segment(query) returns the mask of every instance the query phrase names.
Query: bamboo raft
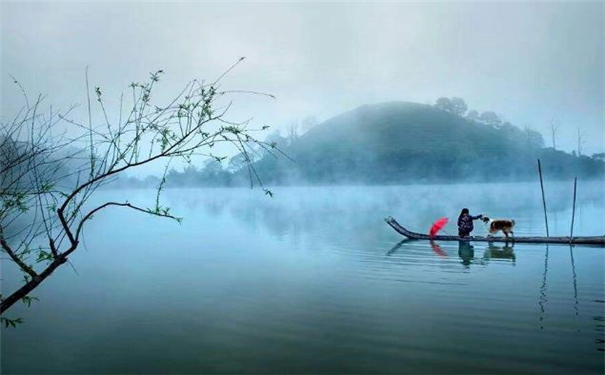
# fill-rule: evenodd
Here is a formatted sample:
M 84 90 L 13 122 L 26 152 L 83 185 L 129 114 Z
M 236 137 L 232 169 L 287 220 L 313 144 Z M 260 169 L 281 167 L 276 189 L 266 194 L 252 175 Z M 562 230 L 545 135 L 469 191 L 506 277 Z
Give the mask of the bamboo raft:
M 462 240 L 467 241 L 494 242 L 517 243 L 534 243 L 557 244 L 592 245 L 605 246 L 605 236 L 584 236 L 570 237 L 566 236 L 546 237 L 533 236 L 529 237 L 495 237 L 475 236 L 463 238 L 451 235 L 436 235 L 432 237 L 427 234 L 423 234 L 411 231 L 402 226 L 392 217 L 389 217 L 384 219 L 387 224 L 400 234 L 410 239 L 419 240 L 452 241 L 458 241 Z

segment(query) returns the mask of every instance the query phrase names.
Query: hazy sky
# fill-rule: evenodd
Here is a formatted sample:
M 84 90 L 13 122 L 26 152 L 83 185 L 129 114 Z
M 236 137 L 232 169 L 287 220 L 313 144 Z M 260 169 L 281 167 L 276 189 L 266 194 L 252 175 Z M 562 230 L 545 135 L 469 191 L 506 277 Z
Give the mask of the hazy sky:
M 242 55 L 248 59 L 224 80 L 225 88 L 257 90 L 274 94 L 278 100 L 238 95 L 231 119 L 254 117 L 257 122 L 284 128 L 291 122 L 312 114 L 322 120 L 365 103 L 400 100 L 428 103 L 441 96 L 461 96 L 474 109 L 496 111 L 515 124 L 540 130 L 550 145 L 549 124 L 552 117 L 562 122 L 557 144 L 568 151 L 576 147 L 576 130 L 579 125 L 586 133 L 585 153 L 601 152 L 605 149 L 603 32 L 604 6 L 602 2 L 582 3 L 487 3 L 483 2 L 365 3 L 150 3 L 80 2 L 44 3 L 2 2 L 2 118 L 8 118 L 21 106 L 21 100 L 9 76 L 16 76 L 30 93 L 47 93 L 49 103 L 58 106 L 85 102 L 84 68 L 89 65 L 91 85 L 102 87 L 106 97 L 118 98 L 130 82 L 144 80 L 152 69 L 165 69 L 162 94 L 174 93 L 190 78 L 215 78 Z

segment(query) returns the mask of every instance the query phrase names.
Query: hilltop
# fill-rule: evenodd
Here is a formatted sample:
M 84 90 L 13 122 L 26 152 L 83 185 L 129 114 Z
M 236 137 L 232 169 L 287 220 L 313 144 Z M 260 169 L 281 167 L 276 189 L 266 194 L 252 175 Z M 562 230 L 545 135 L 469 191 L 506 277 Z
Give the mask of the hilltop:
M 477 180 L 513 180 L 535 178 L 537 158 L 541 158 L 545 172 L 553 177 L 562 178 L 578 175 L 587 178 L 602 177 L 605 165 L 602 161 L 584 156 L 580 157 L 550 148 L 544 148 L 541 134 L 530 130 L 522 130 L 508 123 L 491 125 L 454 114 L 430 105 L 407 102 L 389 102 L 372 105 L 365 105 L 334 117 L 320 124 L 282 148 L 295 162 L 282 158 L 265 157 L 255 165 L 260 174 L 268 181 L 284 183 L 298 181 L 313 183 L 392 183 L 404 181 L 454 181 L 466 179 Z

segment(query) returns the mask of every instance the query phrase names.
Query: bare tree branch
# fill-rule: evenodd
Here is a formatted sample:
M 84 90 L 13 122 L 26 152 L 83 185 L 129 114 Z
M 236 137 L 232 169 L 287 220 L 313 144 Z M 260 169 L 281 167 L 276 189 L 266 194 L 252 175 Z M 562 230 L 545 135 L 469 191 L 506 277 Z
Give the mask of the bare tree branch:
M 250 121 L 235 123 L 225 118 L 233 104 L 228 95 L 233 92 L 274 97 L 271 95 L 248 90 L 219 91 L 217 86 L 220 80 L 241 62 L 241 58 L 211 84 L 196 80 L 190 82 L 165 105 L 152 104 L 153 90 L 163 74 L 162 69 L 151 73 L 147 83 L 131 83 L 132 101 L 128 104 L 120 97 L 118 122 L 113 124 L 108 115 L 101 87 L 89 85 L 88 67 L 86 71 L 87 104 L 86 109 L 88 124 L 84 125 L 70 114 L 75 106 L 62 113 L 51 108 L 47 116 L 41 112 L 42 95 L 30 103 L 22 86 L 15 80 L 25 97 L 25 106 L 8 126 L 3 126 L 0 132 L 0 150 L 2 154 L 0 165 L 0 244 L 2 249 L 26 276 L 21 287 L 1 301 L 1 314 L 18 301 L 23 299 L 58 268 L 77 250 L 83 238 L 85 225 L 96 214 L 109 207 L 123 207 L 153 216 L 181 220 L 170 212 L 170 208 L 161 206 L 160 196 L 170 163 L 174 158 L 189 162 L 193 156 L 205 154 L 219 161 L 226 157 L 206 152 L 219 142 L 230 145 L 243 154 L 249 171 L 251 184 L 258 183 L 267 194 L 272 194 L 263 184 L 253 165 L 249 152 L 257 153 L 255 146 L 275 156 L 273 145 L 255 139 L 248 128 Z M 88 205 L 97 190 L 130 170 L 161 161 L 165 162 L 164 173 L 152 208 L 144 208 L 126 201 L 105 201 L 94 207 Z M 60 123 L 81 132 L 74 137 L 52 136 L 51 128 Z M 28 224 L 23 228 L 17 227 L 18 219 L 27 216 Z M 90 91 L 93 86 L 98 110 L 94 111 Z M 103 118 L 97 126 L 94 116 L 96 112 Z M 35 261 L 36 267 L 27 264 L 31 256 Z M 129 111 L 123 114 L 124 105 L 129 105 Z

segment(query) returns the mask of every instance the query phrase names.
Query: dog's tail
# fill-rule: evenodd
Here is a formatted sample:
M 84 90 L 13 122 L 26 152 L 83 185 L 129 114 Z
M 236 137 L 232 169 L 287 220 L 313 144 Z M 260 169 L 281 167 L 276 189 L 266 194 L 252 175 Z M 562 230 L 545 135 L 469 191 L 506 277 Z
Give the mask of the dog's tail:
M 511 220 L 512 227 L 513 226 L 515 226 L 516 222 L 515 224 L 515 220 Z

